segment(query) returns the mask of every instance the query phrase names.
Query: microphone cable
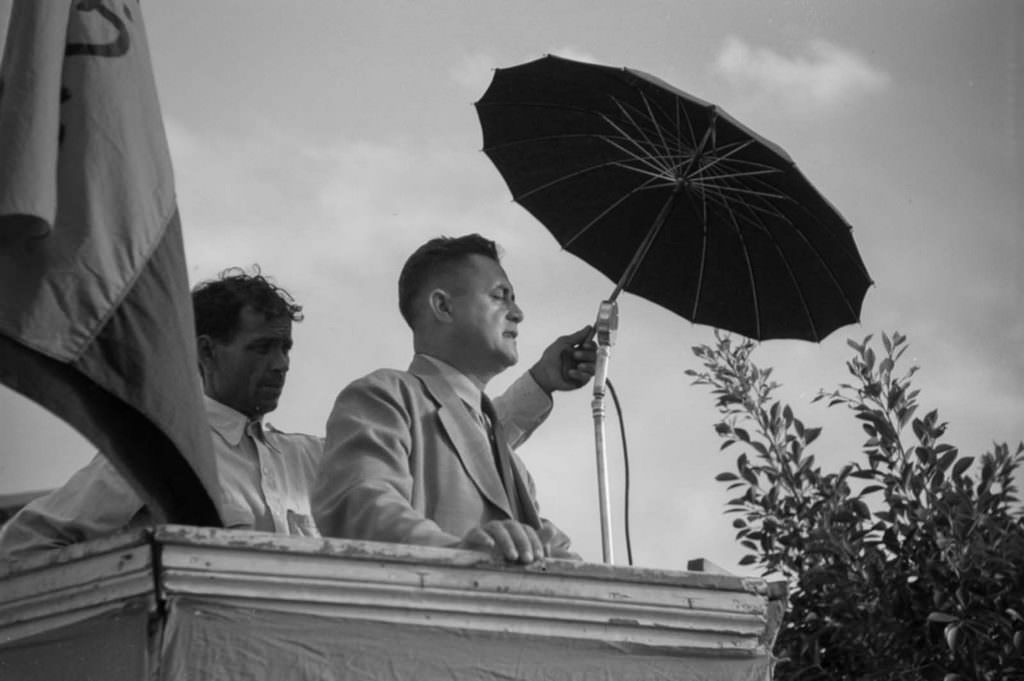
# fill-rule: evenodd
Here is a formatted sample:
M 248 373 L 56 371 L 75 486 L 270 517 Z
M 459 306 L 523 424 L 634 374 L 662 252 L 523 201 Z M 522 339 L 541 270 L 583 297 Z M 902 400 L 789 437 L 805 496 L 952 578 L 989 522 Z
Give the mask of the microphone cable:
M 633 562 L 630 522 L 630 471 L 626 433 L 624 423 L 624 417 L 616 391 L 611 380 L 607 377 L 605 381 L 614 404 L 618 418 L 623 452 L 624 472 L 624 526 L 628 566 L 633 567 Z

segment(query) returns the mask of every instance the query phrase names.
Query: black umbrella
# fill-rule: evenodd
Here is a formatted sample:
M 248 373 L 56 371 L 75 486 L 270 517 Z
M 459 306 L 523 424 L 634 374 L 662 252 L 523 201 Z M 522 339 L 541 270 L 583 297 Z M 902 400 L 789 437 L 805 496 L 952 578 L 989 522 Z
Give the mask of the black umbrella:
M 791 338 L 819 341 L 835 329 L 858 320 L 863 297 L 871 281 L 854 243 L 848 223 L 807 180 L 781 148 L 751 131 L 719 109 L 642 72 L 548 57 L 495 72 L 491 85 L 476 106 L 483 130 L 484 150 L 500 171 L 516 200 L 549 229 L 561 245 L 617 282 L 611 301 L 624 289 L 650 300 L 694 322 L 730 330 L 756 339 Z
M 599 350 L 593 401 L 604 561 L 613 562 L 604 432 L 604 393 L 609 351 L 617 324 L 617 296 L 623 289 L 636 293 L 692 321 L 734 331 L 756 339 L 794 338 L 818 341 L 838 327 L 858 320 L 863 297 L 871 281 L 853 241 L 849 225 L 804 177 L 782 149 L 744 127 L 721 110 L 642 72 L 548 57 L 495 72 L 491 85 L 476 105 L 483 129 L 484 149 L 504 177 L 516 201 L 542 222 L 562 245 L 618 283 L 609 299 L 601 304 L 597 322 Z

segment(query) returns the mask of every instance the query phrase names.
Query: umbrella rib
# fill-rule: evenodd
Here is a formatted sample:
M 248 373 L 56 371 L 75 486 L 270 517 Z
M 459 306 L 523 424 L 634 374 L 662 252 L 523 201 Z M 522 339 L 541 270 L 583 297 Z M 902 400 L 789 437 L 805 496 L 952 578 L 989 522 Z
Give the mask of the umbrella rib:
M 708 141 L 713 135 L 715 119 L 712 114 L 709 124 L 702 137 L 699 143 L 696 147 L 692 156 L 688 161 L 687 165 L 681 175 L 683 177 L 688 177 L 692 169 L 694 163 L 701 157 L 704 152 L 705 147 Z
M 725 149 L 731 146 L 733 148 L 724 153 L 711 156 L 711 161 L 696 170 L 694 174 L 700 174 L 720 163 L 728 161 L 732 156 L 746 148 L 752 144 L 754 140 L 750 140 L 744 143 L 731 145 L 725 145 L 716 149 L 717 150 Z
M 785 221 L 794 227 L 793 223 L 766 198 L 774 198 L 786 201 L 790 201 L 789 197 L 755 192 L 732 187 L 727 188 L 722 186 L 708 185 L 705 190 L 713 202 L 725 209 L 731 209 L 730 200 L 740 201 L 752 217 L 745 217 L 754 227 L 763 227 L 763 223 L 756 222 L 754 218 L 759 214 L 763 214 Z M 749 202 L 742 194 L 744 193 L 761 200 L 756 203 Z M 727 198 L 727 189 L 737 195 L 732 199 Z
M 685 107 L 680 106 L 682 99 L 678 94 L 673 93 L 673 102 L 675 106 L 675 128 L 669 128 L 659 125 L 657 113 L 660 113 L 663 119 L 669 120 L 672 116 L 661 107 L 654 107 L 650 98 L 647 97 L 645 91 L 634 85 L 634 89 L 640 96 L 644 103 L 644 108 L 647 113 L 647 118 L 652 122 L 666 152 L 671 156 L 670 141 L 674 141 L 678 144 L 677 157 L 684 157 L 684 140 L 682 134 L 677 134 L 683 132 L 679 115 L 681 111 L 685 117 L 689 134 L 690 146 L 694 148 L 696 135 Z M 640 107 L 626 103 L 621 104 L 635 111 L 640 115 L 644 115 Z
M 666 128 L 659 124 L 658 120 L 645 93 L 641 89 L 635 88 L 644 104 L 644 109 L 631 105 L 616 98 L 612 98 L 622 114 L 644 138 L 649 147 L 653 149 L 660 148 L 651 139 L 645 128 L 637 122 L 637 116 L 649 122 L 653 133 L 657 135 L 660 141 L 660 147 L 670 158 L 672 153 L 669 143 L 665 136 Z
M 594 172 L 603 168 L 623 165 L 621 160 L 608 161 L 578 169 L 577 171 L 563 175 L 541 185 L 539 185 L 517 195 L 514 194 L 514 199 L 518 201 L 550 188 L 558 184 L 591 172 Z
M 591 116 L 612 127 L 620 133 L 624 139 L 637 144 L 636 139 L 614 123 L 607 113 L 591 108 L 546 104 L 538 102 L 516 103 L 519 108 L 545 109 L 572 112 L 572 113 Z M 564 133 L 531 137 L 483 147 L 484 152 L 538 142 L 585 137 L 604 138 L 604 134 L 589 132 L 591 133 Z M 636 121 L 623 110 L 628 122 L 642 132 Z M 477 102 L 477 109 L 485 108 L 492 103 L 485 103 Z M 637 145 L 642 151 L 646 151 L 640 144 Z M 619 105 L 618 100 L 613 100 Z
M 767 225 L 757 217 L 758 212 L 770 212 L 760 208 L 753 207 L 742 195 L 736 199 L 747 209 L 748 214 L 739 214 L 733 209 L 733 205 L 721 196 L 716 196 L 714 191 L 709 193 L 708 198 L 717 199 L 717 203 L 726 211 L 743 246 L 744 259 L 747 266 L 748 274 L 754 298 L 755 321 L 757 337 L 762 336 L 759 305 L 757 299 L 757 288 L 749 256 L 749 251 L 743 237 L 743 230 L 740 225 L 741 220 L 748 222 L 761 231 L 770 239 L 784 266 L 791 281 L 796 289 L 800 302 L 815 339 L 820 339 L 819 334 L 800 284 L 779 245 Z M 773 214 L 784 220 L 795 229 L 797 228 L 785 215 L 776 210 Z M 820 254 L 816 253 L 821 261 Z
M 758 299 L 758 291 L 756 282 L 750 257 L 750 251 L 747 244 L 735 214 L 731 206 L 726 205 L 726 210 L 740 243 L 747 270 L 748 278 L 752 295 L 755 323 L 755 338 L 762 339 L 761 317 Z
M 635 152 L 621 145 L 609 137 L 610 138 L 603 138 L 609 145 L 625 154 L 635 161 L 644 166 L 652 168 L 657 171 L 659 176 L 665 178 L 672 178 L 673 176 L 668 171 L 668 167 L 664 166 L 656 161 L 665 157 L 648 154 L 641 156 Z M 631 166 L 623 165 L 623 167 L 632 168 Z
M 661 147 L 667 156 L 671 154 L 671 150 L 665 138 L 663 127 L 659 124 L 652 108 L 649 100 L 644 92 L 640 91 L 641 97 L 647 110 L 650 121 L 654 124 L 655 129 L 661 142 Z
M 669 213 L 677 198 L 682 185 L 676 185 L 676 189 L 668 197 L 657 215 L 653 224 L 642 241 L 629 264 L 619 280 L 609 299 L 610 301 L 614 301 L 622 290 L 629 285 L 644 260 L 666 221 Z
M 706 190 L 719 192 L 724 195 L 727 194 L 738 196 L 747 195 L 765 199 L 789 200 L 785 195 L 774 193 L 770 193 L 739 187 L 722 186 L 705 180 L 690 180 L 688 183 L 692 186 Z
M 702 233 L 701 252 L 696 290 L 691 315 L 691 319 L 696 319 L 702 293 L 703 289 L 705 268 L 706 266 L 708 242 L 708 215 L 707 198 L 704 193 L 700 193 L 701 205 L 701 219 Z
M 745 164 L 756 168 L 752 170 L 742 170 L 743 164 L 737 164 L 734 160 L 725 163 L 719 172 L 709 173 L 691 181 L 711 187 L 716 185 L 723 190 L 738 191 L 780 199 L 786 199 L 786 195 L 777 193 L 773 185 L 761 179 L 762 176 L 775 174 L 782 171 L 773 167 L 760 164 Z M 748 181 L 742 184 L 725 180 L 744 179 Z M 762 188 L 758 192 L 757 188 Z
M 676 115 L 677 121 L 679 112 L 681 111 L 686 121 L 687 127 L 689 134 L 689 139 L 692 147 L 696 148 L 696 132 L 694 128 L 693 123 L 686 108 L 680 104 L 681 100 L 677 98 L 675 102 L 676 104 Z M 680 136 L 680 141 L 682 141 L 682 136 Z
M 648 180 L 625 194 L 620 198 L 611 204 L 600 213 L 584 225 L 563 244 L 563 248 L 567 248 L 571 245 L 581 236 L 613 210 L 625 202 L 635 194 L 650 188 L 651 180 Z
M 548 142 L 553 141 L 570 140 L 584 138 L 592 138 L 600 140 L 611 139 L 615 137 L 606 133 L 586 132 L 588 133 L 563 133 L 531 137 L 508 141 L 483 147 L 482 150 L 484 153 L 511 148 L 523 145 Z M 623 139 L 629 139 L 624 133 Z
M 744 172 L 722 173 L 713 175 L 696 181 L 699 182 L 709 183 L 710 179 L 718 181 L 731 179 L 746 178 L 775 174 L 779 172 L 778 169 L 768 169 Z
M 794 272 L 774 235 L 765 223 L 757 221 L 757 225 L 772 243 L 781 260 L 796 291 L 799 300 L 811 329 L 815 341 L 819 341 L 821 337 L 799 280 Z M 784 215 L 779 215 L 794 229 L 800 234 L 800 229 Z M 819 253 L 814 249 L 819 260 L 824 263 Z M 838 287 L 844 298 L 845 293 Z M 745 202 L 741 197 L 740 201 L 745 204 Z
M 807 237 L 799 226 L 786 215 L 776 209 L 773 213 L 760 208 L 760 212 L 770 214 L 785 222 L 808 248 L 814 253 L 815 257 L 828 275 L 848 311 L 854 318 L 858 316 L 845 290 L 839 282 L 834 270 L 820 251 Z M 756 219 L 755 209 L 741 198 L 740 201 L 750 210 L 751 216 L 745 218 L 762 229 L 774 245 L 787 269 L 813 332 L 815 340 L 820 340 L 821 338 L 800 283 L 784 255 L 781 248 L 766 224 Z
M 712 156 L 710 162 L 694 171 L 694 175 L 702 174 L 719 165 L 724 165 L 726 170 L 732 172 L 720 173 L 711 173 L 710 178 L 721 179 L 732 177 L 752 177 L 762 175 L 781 173 L 783 170 L 772 165 L 740 159 L 734 159 L 730 157 L 743 148 L 738 146 L 727 154 L 718 156 Z M 743 168 L 752 168 L 744 171 Z
M 668 174 L 668 166 L 653 163 L 654 156 L 649 153 L 650 149 L 655 147 L 643 130 L 622 107 L 618 100 L 613 98 L 613 100 L 620 109 L 620 110 L 634 128 L 642 137 L 647 146 L 645 147 L 638 138 L 632 136 L 608 117 L 603 117 L 607 125 L 620 134 L 627 141 L 637 148 L 638 152 L 629 152 L 617 145 L 612 145 L 618 148 L 625 153 L 630 153 L 640 160 L 646 163 L 657 166 L 664 174 Z M 642 152 L 643 156 L 639 155 Z

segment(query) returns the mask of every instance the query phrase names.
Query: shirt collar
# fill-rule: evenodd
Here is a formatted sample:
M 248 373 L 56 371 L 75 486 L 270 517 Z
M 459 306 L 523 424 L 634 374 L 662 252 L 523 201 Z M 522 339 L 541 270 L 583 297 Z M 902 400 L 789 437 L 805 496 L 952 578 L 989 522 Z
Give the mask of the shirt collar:
M 232 446 L 237 446 L 240 442 L 246 427 L 250 421 L 245 415 L 209 397 L 204 395 L 205 406 L 210 427 Z M 255 421 L 261 424 L 262 417 Z
M 451 387 L 458 397 L 476 412 L 480 411 L 482 392 L 473 382 L 470 378 L 451 365 L 435 357 L 418 352 L 417 356 L 427 360 L 437 368 L 441 376 Z

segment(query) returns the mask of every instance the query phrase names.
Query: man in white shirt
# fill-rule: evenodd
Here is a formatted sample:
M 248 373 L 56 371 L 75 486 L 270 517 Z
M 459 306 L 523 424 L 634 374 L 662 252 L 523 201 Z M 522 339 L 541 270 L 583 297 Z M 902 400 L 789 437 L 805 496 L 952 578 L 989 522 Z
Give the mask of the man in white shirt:
M 308 536 L 319 536 L 310 508 L 309 495 L 323 452 L 323 438 L 302 434 L 284 433 L 263 422 L 263 417 L 277 407 L 286 379 L 292 342 L 292 324 L 302 320 L 301 308 L 288 293 L 256 272 L 252 275 L 233 268 L 214 280 L 201 283 L 192 292 L 199 362 L 216 460 L 226 527 Z M 0 560 L 10 560 L 113 533 L 125 528 L 150 524 L 142 499 L 101 453 L 87 466 L 74 474 L 64 486 L 29 503 L 0 529 Z M 550 390 L 579 388 L 593 375 L 593 343 L 585 343 L 586 330 L 556 340 L 533 368 L 504 394 L 498 416 L 512 431 L 528 434 L 544 420 L 551 407 Z

